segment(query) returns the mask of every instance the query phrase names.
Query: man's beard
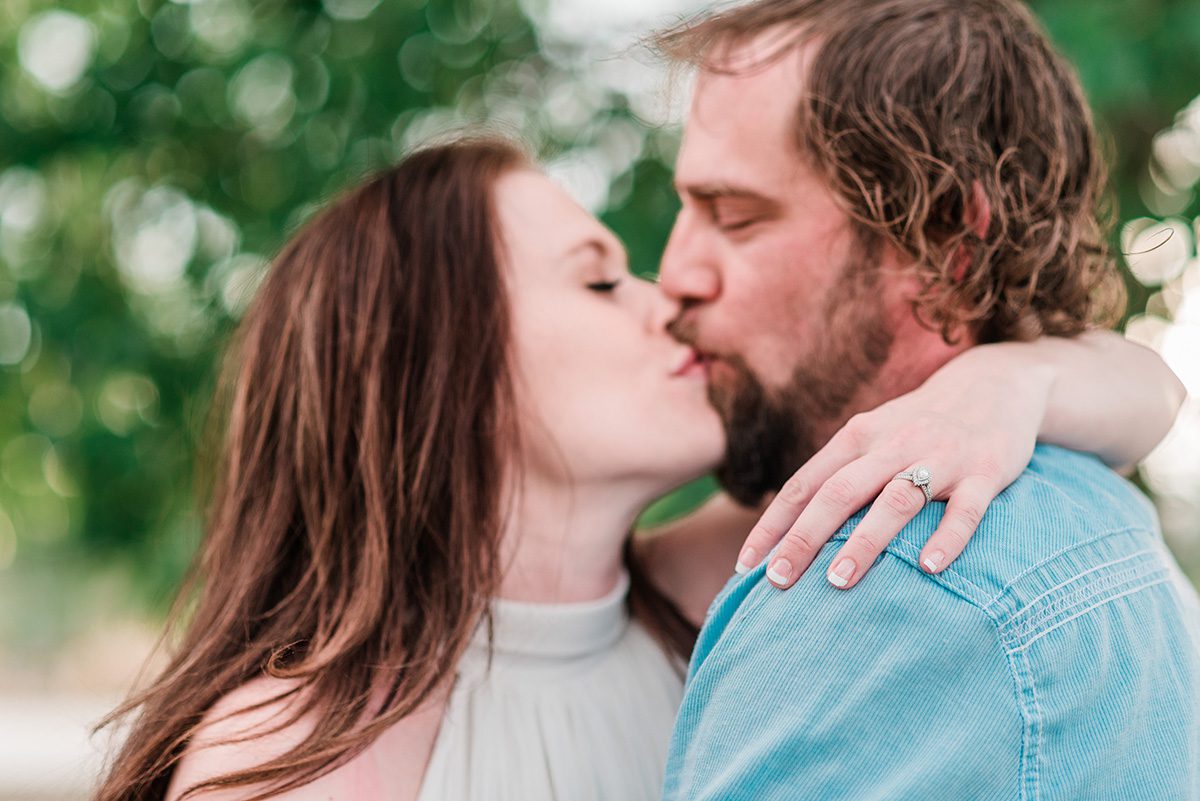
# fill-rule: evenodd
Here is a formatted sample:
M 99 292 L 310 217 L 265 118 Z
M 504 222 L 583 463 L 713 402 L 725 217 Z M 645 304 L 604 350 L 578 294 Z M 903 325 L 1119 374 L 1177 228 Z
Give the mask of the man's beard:
M 867 259 L 862 248 L 856 246 L 824 298 L 819 321 L 809 321 L 807 342 L 798 343 L 801 352 L 791 376 L 781 388 L 767 388 L 739 356 L 721 355 L 721 367 L 730 369 L 734 377 L 722 382 L 710 381 L 709 399 L 722 418 L 727 438 L 724 461 L 715 476 L 734 500 L 746 505 L 756 505 L 766 493 L 776 490 L 825 444 L 834 431 L 856 411 L 849 406 L 864 386 L 876 379 L 889 354 L 893 338 L 886 321 L 878 268 Z M 687 324 L 677 320 L 671 330 L 686 341 L 693 341 Z

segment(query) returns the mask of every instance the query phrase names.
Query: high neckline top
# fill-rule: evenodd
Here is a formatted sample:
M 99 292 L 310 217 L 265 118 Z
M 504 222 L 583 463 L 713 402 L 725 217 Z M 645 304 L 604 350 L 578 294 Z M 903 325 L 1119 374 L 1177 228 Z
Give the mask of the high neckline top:
M 605 651 L 618 641 L 630 623 L 625 603 L 630 585 L 628 574 L 623 571 L 613 589 L 603 597 L 591 601 L 567 603 L 545 603 L 518 601 L 499 598 L 492 601 L 492 646 L 494 653 L 523 658 L 552 660 L 577 659 Z M 489 647 L 487 626 L 481 625 L 477 630 L 469 647 L 473 651 L 485 651 Z
M 423 781 L 419 801 L 476 801 L 591 801 L 659 799 L 668 742 L 682 691 L 682 665 L 666 654 L 641 624 L 630 619 L 626 606 L 630 578 L 623 572 L 613 590 L 600 599 L 580 603 L 546 604 L 497 599 L 492 602 L 493 624 L 490 651 L 486 624 L 479 627 L 458 667 L 457 676 Z

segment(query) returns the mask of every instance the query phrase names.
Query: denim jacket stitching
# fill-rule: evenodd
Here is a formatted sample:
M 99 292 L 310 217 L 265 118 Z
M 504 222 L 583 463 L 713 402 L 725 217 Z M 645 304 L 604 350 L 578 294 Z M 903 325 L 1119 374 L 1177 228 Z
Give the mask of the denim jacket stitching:
M 1145 530 L 1139 526 L 1129 526 L 1105 531 L 1085 540 L 1074 543 L 1048 555 L 1038 562 L 1032 565 L 1006 582 L 998 592 L 984 604 L 986 608 L 990 608 L 998 604 L 1012 589 L 1018 582 L 1041 569 L 1051 562 L 1075 550 L 1090 546 L 1108 537 Z
M 1152 549 L 1144 549 L 1092 567 L 1081 573 L 1075 574 L 1070 578 L 1041 593 L 1031 600 L 1018 610 L 1009 615 L 1010 623 L 1023 615 L 1030 610 L 1038 611 L 1036 608 L 1039 601 L 1076 582 L 1091 574 L 1143 556 L 1154 554 Z M 1126 571 L 1129 568 L 1121 568 Z
M 1038 701 L 1036 688 L 1024 653 L 1005 650 L 1005 655 L 1015 686 L 1016 701 L 1022 716 L 1023 726 L 1019 764 L 1019 801 L 1037 801 L 1040 797 L 1039 770 L 1039 758 L 1043 717 Z
M 1040 608 L 1036 608 L 1022 620 L 1014 617 L 1006 624 L 1011 627 L 1015 639 L 1023 641 L 1055 619 L 1098 597 L 1127 588 L 1146 578 L 1162 579 L 1165 575 L 1165 569 L 1153 562 L 1148 562 L 1141 565 L 1134 565 L 1098 578 L 1076 589 L 1061 595 Z
M 919 565 L 920 549 L 913 543 L 896 538 L 885 550 L 908 564 L 922 575 L 940 585 L 945 589 L 987 612 L 983 602 L 986 593 L 984 589 L 950 568 L 936 574 L 927 573 Z
M 1161 568 L 1156 568 L 1152 561 L 1123 570 L 1098 582 L 1092 582 L 1053 601 L 1040 611 L 1035 605 L 1042 599 L 1094 571 L 1086 571 L 1041 594 L 1003 621 L 997 615 L 996 604 L 1014 585 L 1016 581 L 1051 561 L 1054 555 L 1026 571 L 1005 586 L 1003 591 L 982 607 L 996 625 L 1018 690 L 1018 701 L 1024 720 L 1024 728 L 1020 764 L 1022 801 L 1038 801 L 1040 794 L 1039 759 L 1043 721 L 1036 684 L 1027 662 L 1026 651 L 1032 643 L 1059 627 L 1105 604 L 1124 596 L 1167 581 Z M 1072 547 L 1062 549 L 1056 556 L 1105 537 L 1136 529 L 1128 528 L 1108 532 Z M 1060 617 L 1099 597 L 1104 599 L 1064 618 Z M 1144 556 L 1154 551 L 1141 551 L 1125 558 L 1131 559 Z M 1016 618 L 1032 609 L 1031 614 L 1022 622 Z M 1124 593 L 1105 595 L 1122 587 L 1128 587 Z M 1123 561 L 1119 559 L 1101 567 L 1110 567 Z
M 1155 579 L 1131 586 L 1123 592 L 1106 597 L 1099 601 L 1086 607 L 1077 613 L 1060 620 L 1031 637 L 1025 642 L 1014 650 L 1023 651 L 1029 648 L 1034 642 L 1058 628 L 1090 612 L 1095 609 L 1119 599 L 1152 587 L 1167 583 L 1169 580 L 1165 575 Z

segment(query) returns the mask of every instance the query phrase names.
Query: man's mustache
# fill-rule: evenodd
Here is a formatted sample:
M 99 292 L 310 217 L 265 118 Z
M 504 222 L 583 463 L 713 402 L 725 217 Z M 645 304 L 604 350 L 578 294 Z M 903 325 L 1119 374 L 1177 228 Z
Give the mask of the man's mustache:
M 744 370 L 748 371 L 748 367 L 738 354 L 716 352 L 700 345 L 700 337 L 697 324 L 694 317 L 688 316 L 686 312 L 681 312 L 676 318 L 667 324 L 666 329 L 669 334 L 680 343 L 692 347 L 706 359 L 727 362 Z
M 678 316 L 667 324 L 666 329 L 668 333 L 680 343 L 690 346 L 695 347 L 698 336 L 697 326 L 693 318 L 685 316 L 686 313 L 681 312 Z

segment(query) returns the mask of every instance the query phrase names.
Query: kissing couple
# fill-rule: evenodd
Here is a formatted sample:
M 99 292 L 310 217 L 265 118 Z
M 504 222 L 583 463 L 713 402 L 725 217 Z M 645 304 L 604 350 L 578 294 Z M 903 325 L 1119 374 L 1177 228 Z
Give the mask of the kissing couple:
M 175 617 L 176 648 L 163 673 L 113 715 L 132 719 L 96 799 L 372 799 L 438 801 L 873 799 L 929 800 L 1200 799 L 1200 602 L 1165 548 L 1149 501 L 1112 470 L 1138 461 L 1164 436 L 1182 400 L 1178 381 L 1155 355 L 1099 328 L 1120 314 L 1120 282 L 1100 210 L 1105 179 L 1088 108 L 1073 72 L 1017 0 L 761 0 L 694 19 L 656 37 L 662 52 L 699 73 L 674 174 L 681 205 L 655 284 L 633 277 L 618 239 L 545 177 L 516 145 L 473 136 L 419 150 L 331 202 L 283 246 L 234 337 L 218 402 L 223 436 L 201 548 Z M 724 491 L 694 514 L 652 531 L 635 531 L 640 511 L 662 493 L 715 470 Z

